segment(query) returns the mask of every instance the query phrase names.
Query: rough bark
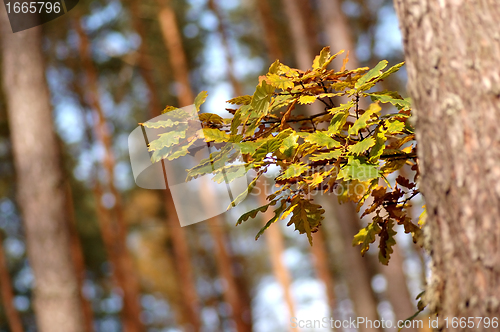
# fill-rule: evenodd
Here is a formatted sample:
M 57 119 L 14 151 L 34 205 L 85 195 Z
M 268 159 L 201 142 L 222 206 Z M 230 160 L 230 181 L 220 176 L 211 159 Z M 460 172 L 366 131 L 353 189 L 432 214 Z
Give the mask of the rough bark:
M 442 322 L 445 317 L 500 317 L 500 230 L 498 226 L 500 211 L 500 186 L 498 180 L 500 173 L 500 131 L 497 126 L 500 115 L 500 78 L 498 67 L 500 60 L 500 27 L 497 22 L 500 15 L 500 3 L 496 0 L 452 0 L 434 1 L 396 0 L 395 4 L 403 36 L 408 75 L 408 86 L 417 118 L 416 123 L 419 162 L 421 174 L 420 187 L 426 201 L 428 216 L 426 230 L 427 244 L 432 260 L 432 274 L 426 294 L 430 310 L 439 312 Z M 470 330 L 481 331 L 486 328 L 476 326 Z
M 17 310 L 14 305 L 14 294 L 12 281 L 10 275 L 6 257 L 3 248 L 3 233 L 0 233 L 0 289 L 2 298 L 3 306 L 8 322 L 10 328 L 12 332 L 23 332 L 23 328 L 21 319 L 19 314 Z
M 2 30 L 3 84 L 8 106 L 7 108 L 17 177 L 17 187 L 18 201 L 21 207 L 26 235 L 28 256 L 36 281 L 34 293 L 34 306 L 38 328 L 42 332 L 84 332 L 84 325 L 76 275 L 71 259 L 69 237 L 66 227 L 64 178 L 60 166 L 56 135 L 54 131 L 49 93 L 45 77 L 44 64 L 41 45 L 41 29 L 38 27 L 12 34 L 3 5 L 0 16 Z

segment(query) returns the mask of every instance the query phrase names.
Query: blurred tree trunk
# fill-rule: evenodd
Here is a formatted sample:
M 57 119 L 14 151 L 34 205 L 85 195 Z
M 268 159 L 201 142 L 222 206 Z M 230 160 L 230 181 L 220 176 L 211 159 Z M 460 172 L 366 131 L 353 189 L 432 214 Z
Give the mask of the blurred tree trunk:
M 322 281 L 325 288 L 326 297 L 328 306 L 330 310 L 330 314 L 333 318 L 334 315 L 334 311 L 337 305 L 336 301 L 335 288 L 335 282 L 334 277 L 331 271 L 329 261 L 334 260 L 328 252 L 326 244 L 326 233 L 320 229 L 319 231 L 313 234 L 313 246 L 311 247 L 311 251 L 313 256 L 314 266 L 317 278 Z
M 329 44 L 333 53 L 335 53 L 343 49 L 350 52 L 350 58 L 346 68 L 350 69 L 354 69 L 359 67 L 359 63 L 356 57 L 356 48 L 347 19 L 342 10 L 341 5 L 341 0 L 319 0 L 320 8 L 319 12 L 323 27 L 326 32 Z M 339 69 L 342 65 L 343 57 L 335 58 L 332 63 L 334 68 Z
M 198 332 L 201 328 L 201 324 L 199 316 L 200 301 L 197 293 L 194 275 L 191 264 L 191 256 L 188 244 L 185 230 L 181 227 L 175 208 L 174 202 L 169 188 L 161 192 L 165 203 L 165 209 L 167 213 L 166 223 L 169 228 L 169 232 L 172 243 L 178 282 L 183 285 L 179 290 L 183 303 L 185 313 L 181 314 L 188 324 L 192 325 L 193 331 Z M 149 106 L 150 111 L 149 114 L 152 118 L 160 115 L 162 108 L 159 102 L 158 94 L 150 71 L 153 66 L 149 63 L 147 55 L 149 54 L 146 42 L 147 37 L 140 18 L 136 15 L 132 15 L 134 26 L 140 36 L 142 41 L 139 50 L 139 67 L 150 93 Z M 132 12 L 137 13 L 140 11 L 139 0 L 132 0 Z M 162 161 L 164 168 L 168 166 Z M 186 95 L 185 99 L 192 98 Z M 190 86 L 188 80 L 187 84 Z
M 218 30 L 226 57 L 226 61 L 228 69 L 227 74 L 234 91 L 232 92 L 239 96 L 243 95 L 243 90 L 240 83 L 236 78 L 234 73 L 235 73 L 234 63 L 229 41 L 228 29 L 224 22 L 224 18 L 222 13 L 220 9 L 215 0 L 208 0 L 208 4 L 209 8 L 213 11 L 217 18 L 218 22 Z
M 158 0 L 160 7 L 159 19 L 167 49 L 169 50 L 169 55 L 174 76 L 177 82 L 181 82 L 183 87 L 178 96 L 180 107 L 191 105 L 195 99 L 190 85 L 188 64 L 182 42 L 182 37 L 176 23 L 175 13 L 169 4 L 169 0 Z M 232 307 L 232 317 L 235 323 L 238 332 L 251 331 L 251 319 L 245 321 L 244 316 L 244 306 L 241 300 L 240 291 L 236 286 L 231 257 L 227 251 L 225 235 L 223 229 L 223 221 L 222 217 L 214 217 L 209 220 L 209 228 L 216 247 L 215 258 L 220 276 L 225 279 L 227 286 L 224 292 L 224 300 Z M 213 207 L 206 200 L 202 200 L 206 210 L 210 210 Z M 205 193 L 202 198 L 208 198 L 210 195 L 205 192 L 211 189 L 207 187 L 203 189 Z
M 4 252 L 3 245 L 3 238 L 4 234 L 0 232 L 0 283 L 3 306 L 9 325 L 11 332 L 23 332 L 23 328 L 21 319 L 19 314 L 17 310 L 14 305 L 14 295 L 13 286 L 11 278 L 9 274 L 9 270 L 6 257 Z
M 115 162 L 113 154 L 111 137 L 108 131 L 109 127 L 106 120 L 100 103 L 98 87 L 98 77 L 90 55 L 90 43 L 86 34 L 78 22 L 74 25 L 80 40 L 80 54 L 87 81 L 89 103 L 94 112 L 95 123 L 94 128 L 96 138 L 104 147 L 105 153 L 102 165 L 107 173 L 105 177 L 105 187 L 95 191 L 98 206 L 102 214 L 107 213 L 109 217 L 101 221 L 105 222 L 101 229 L 104 230 L 103 237 L 112 237 L 103 241 L 110 247 L 107 252 L 114 252 L 110 259 L 114 257 L 113 266 L 119 276 L 117 280 L 123 293 L 123 305 L 122 316 L 123 328 L 125 332 L 132 332 L 143 331 L 144 328 L 140 319 L 141 310 L 140 303 L 140 286 L 132 258 L 126 244 L 127 226 L 124 217 L 120 194 L 114 184 L 114 170 Z M 109 212 L 104 211 L 102 206 L 103 190 L 107 190 L 113 197 L 115 201 Z M 101 181 L 96 176 L 95 182 Z
M 283 62 L 283 53 L 279 45 L 280 45 L 278 36 L 276 32 L 278 28 L 276 23 L 273 18 L 271 8 L 268 0 L 257 0 L 256 6 L 260 13 L 260 17 L 263 25 L 262 34 L 264 38 L 268 52 L 269 56 L 269 61 L 273 62 L 277 59 Z
M 50 97 L 45 77 L 44 64 L 41 46 L 41 28 L 38 27 L 12 34 L 5 11 L 1 9 L 3 68 L 3 84 L 8 106 L 7 108 L 18 184 L 17 191 L 24 222 L 29 260 L 36 282 L 34 293 L 34 306 L 39 332 L 84 332 L 84 324 L 76 274 L 71 259 L 69 238 L 65 210 L 65 192 L 63 174 L 60 167 L 57 141 L 52 120 Z
M 290 35 L 292 38 L 293 50 L 296 60 L 298 68 L 305 71 L 311 67 L 314 57 L 312 46 L 308 34 L 307 23 L 304 18 L 301 11 L 299 0 L 282 0 L 283 9 L 288 21 L 288 26 L 290 30 Z
M 296 317 L 295 304 L 292 296 L 291 289 L 292 278 L 289 271 L 282 260 L 284 255 L 285 247 L 282 233 L 278 224 L 275 224 L 268 228 L 265 232 L 263 236 L 265 238 L 269 252 L 273 273 L 277 281 L 282 288 L 284 300 L 288 309 L 289 318 L 285 321 L 289 321 L 292 317 Z M 272 219 L 274 215 L 271 209 L 269 207 L 268 210 L 262 214 L 263 222 L 264 226 L 268 220 Z M 258 197 L 260 204 L 264 205 L 267 204 L 266 196 L 261 194 Z M 259 183 L 260 192 L 265 192 L 267 187 Z M 290 331 L 294 330 L 289 327 Z
M 445 317 L 500 317 L 500 230 L 498 226 L 500 211 L 500 189 L 498 182 L 500 155 L 498 121 L 500 117 L 500 78 L 498 68 L 500 61 L 500 27 L 497 20 L 500 15 L 500 3 L 496 0 L 443 1 L 437 2 L 396 0 L 395 5 L 402 32 L 408 73 L 408 86 L 417 118 L 416 130 L 420 171 L 420 188 L 426 202 L 427 217 L 425 233 L 425 240 L 432 259 L 431 275 L 425 296 L 431 312 L 438 312 L 441 323 Z M 489 330 L 483 324 L 474 331 Z
M 371 286 L 371 281 L 373 274 L 370 268 L 369 256 L 361 257 L 358 247 L 352 247 L 352 240 L 358 232 L 360 228 L 359 218 L 352 204 L 346 203 L 341 205 L 337 204 L 333 206 L 337 225 L 339 228 L 343 244 L 342 265 L 349 291 L 349 295 L 353 302 L 355 311 L 358 317 L 365 317 L 370 320 L 374 321 L 379 319 L 377 308 L 377 300 L 375 295 Z M 382 329 L 370 328 L 361 325 L 359 330 L 364 332 L 373 331 L 382 331 Z M 336 200 L 336 197 L 330 198 Z
M 182 41 L 182 35 L 179 30 L 174 10 L 170 7 L 170 0 L 157 0 L 159 7 L 159 12 L 158 16 L 161 29 L 168 52 L 174 77 L 178 85 L 177 86 L 176 91 L 180 106 L 183 107 L 192 104 L 194 100 L 194 96 L 191 87 L 189 77 L 189 69 Z
M 347 19 L 342 10 L 340 0 L 320 0 L 320 13 L 333 53 L 343 49 L 350 52 L 349 57 L 348 68 L 354 69 L 360 67 L 360 65 L 355 52 L 356 48 Z M 376 265 L 379 270 L 383 273 L 388 283 L 387 293 L 397 319 L 406 319 L 415 313 L 415 309 L 406 282 L 406 278 L 403 269 L 403 261 L 400 247 L 396 247 L 394 255 L 389 267 L 381 266 L 381 264 Z M 335 68 L 341 68 L 343 59 L 339 57 L 334 60 L 333 64 Z M 414 329 L 408 329 L 408 331 L 417 331 Z M 340 102 L 347 102 L 345 100 Z
M 371 287 L 371 279 L 373 274 L 368 265 L 356 251 L 352 246 L 350 241 L 359 229 L 359 218 L 352 206 L 341 206 L 335 204 L 336 221 L 344 239 L 344 254 L 350 258 L 344 260 L 346 264 L 344 267 L 348 286 L 354 305 L 357 315 L 372 320 L 378 319 L 377 306 L 377 301 L 374 293 Z M 308 35 L 308 30 L 313 30 L 307 28 L 307 18 L 299 6 L 299 0 L 284 1 L 285 12 L 288 18 L 290 29 L 294 38 L 294 50 L 299 67 L 304 70 L 312 66 L 313 54 L 312 50 L 318 39 L 311 39 Z M 334 291 L 333 277 L 328 267 L 319 267 L 327 262 L 316 264 L 318 276 L 325 285 L 329 303 L 335 303 L 335 295 Z M 316 261 L 323 261 L 322 257 L 326 256 L 326 247 L 319 248 L 319 243 L 318 247 L 312 251 Z M 319 113 L 320 104 L 313 104 L 312 107 L 308 107 L 307 111 L 310 115 Z M 375 331 L 378 329 L 365 329 L 361 328 L 362 331 Z
M 83 287 L 85 280 L 85 273 L 86 273 L 84 257 L 81 242 L 78 233 L 73 202 L 73 197 L 71 187 L 68 180 L 65 181 L 67 206 L 66 211 L 68 222 L 68 229 L 70 240 L 72 260 L 74 264 L 78 282 L 80 300 L 81 300 L 85 325 L 84 327 L 86 332 L 94 332 L 94 322 L 93 313 L 90 301 L 86 299 L 83 293 Z

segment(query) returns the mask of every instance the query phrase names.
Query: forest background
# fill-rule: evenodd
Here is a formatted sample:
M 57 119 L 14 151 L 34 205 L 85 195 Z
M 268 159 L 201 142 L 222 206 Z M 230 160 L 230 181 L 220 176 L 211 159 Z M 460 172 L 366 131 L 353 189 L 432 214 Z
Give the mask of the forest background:
M 206 90 L 210 94 L 204 107 L 205 111 L 228 116 L 225 101 L 237 95 L 252 94 L 258 79 L 275 60 L 303 70 L 310 68 L 313 58 L 325 46 L 330 46 L 333 53 L 346 48 L 350 53 L 350 68 L 373 66 L 385 58 L 391 66 L 402 61 L 401 39 L 391 1 L 383 0 L 230 0 L 129 1 L 83 1 L 71 12 L 43 26 L 44 68 L 48 82 L 69 200 L 66 219 L 71 241 L 70 250 L 78 277 L 86 331 L 289 331 L 292 316 L 299 320 L 362 317 L 395 321 L 409 317 L 417 310 L 415 297 L 423 290 L 426 258 L 402 230 L 398 231 L 398 245 L 388 267 L 380 265 L 376 249 L 362 257 L 358 248 L 351 245 L 353 236 L 369 220 L 359 218 L 351 205 L 338 205 L 335 195 L 325 196 L 322 203 L 327 211 L 320 231 L 314 235 L 314 246 L 282 221 L 269 229 L 258 242 L 253 239 L 265 220 L 259 217 L 235 228 L 239 214 L 231 211 L 211 220 L 183 228 L 178 227 L 168 192 L 140 189 L 135 185 L 131 171 L 127 145 L 128 135 L 137 125 L 159 114 L 167 105 L 184 106 L 191 104 L 199 91 Z M 32 301 L 35 279 L 26 256 L 26 238 L 16 192 L 16 175 L 14 169 L 5 99 L 3 94 L 0 101 L 0 221 L 3 256 L 0 281 L 4 294 L 12 293 L 12 306 L 5 294 L 0 314 L 0 331 L 17 331 L 12 323 L 17 318 L 24 331 L 37 331 Z M 406 98 L 404 69 L 383 82 L 384 88 L 398 91 Z M 421 205 L 417 200 L 413 214 L 418 217 Z M 261 200 L 260 196 L 252 195 L 248 200 Z M 372 327 L 362 331 L 383 331 Z

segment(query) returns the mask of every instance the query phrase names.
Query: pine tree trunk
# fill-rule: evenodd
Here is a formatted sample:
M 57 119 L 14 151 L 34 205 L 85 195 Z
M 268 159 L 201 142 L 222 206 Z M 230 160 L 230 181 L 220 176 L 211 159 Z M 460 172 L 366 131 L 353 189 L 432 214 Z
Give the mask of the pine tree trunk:
M 182 107 L 192 104 L 194 100 L 194 96 L 191 88 L 189 76 L 189 71 L 184 48 L 182 42 L 182 36 L 177 25 L 177 22 L 174 10 L 171 8 L 169 0 L 157 0 L 159 7 L 159 12 L 158 16 L 161 29 L 165 44 L 169 53 L 170 60 L 174 78 L 178 84 L 177 95 L 179 101 L 179 105 Z
M 255 4 L 256 10 L 258 10 L 260 14 L 260 18 L 262 23 L 262 30 L 261 34 L 263 37 L 266 44 L 267 49 L 269 57 L 268 59 L 271 63 L 278 59 L 283 62 L 283 53 L 280 47 L 279 40 L 277 32 L 277 25 L 273 18 L 269 0 L 258 0 Z
M 498 67 L 500 60 L 500 27 L 497 20 L 500 15 L 500 4 L 497 0 L 425 1 L 396 0 L 395 4 L 403 36 L 408 75 L 408 86 L 417 118 L 416 123 L 419 164 L 421 173 L 420 188 L 425 198 L 427 211 L 426 234 L 427 245 L 432 259 L 432 273 L 426 295 L 430 310 L 439 312 L 441 324 L 446 317 L 500 317 L 500 204 L 500 188 L 499 184 L 500 168 L 500 131 L 497 126 L 500 115 L 500 78 Z M 467 330 L 485 331 L 483 324 Z
M 18 200 L 21 207 L 25 229 L 29 261 L 32 268 L 36 282 L 34 293 L 34 306 L 39 332 L 84 332 L 84 324 L 76 274 L 71 260 L 69 236 L 66 227 L 64 178 L 60 166 L 57 142 L 52 119 L 49 91 L 46 83 L 41 41 L 41 29 L 38 27 L 12 34 L 5 11 L 1 8 L 1 13 L 3 68 L 3 84 L 8 106 L 7 108 L 17 177 Z
M 187 241 L 186 232 L 180 225 L 171 193 L 169 189 L 162 191 L 163 199 L 165 203 L 165 209 L 167 213 L 166 224 L 169 228 L 176 268 L 176 272 L 179 283 L 183 285 L 179 290 L 181 294 L 182 302 L 185 312 L 177 315 L 186 316 L 187 320 L 192 327 L 193 331 L 198 332 L 201 328 L 201 324 L 199 316 L 200 301 L 197 293 L 194 275 L 191 263 L 191 255 Z M 149 107 L 149 116 L 154 117 L 161 115 L 161 108 L 158 93 L 153 81 L 152 75 L 148 68 L 152 68 L 148 60 L 148 48 L 146 42 L 146 32 L 143 27 L 142 23 L 137 15 L 132 15 L 135 29 L 139 34 L 142 41 L 139 51 L 141 52 L 139 59 L 138 64 L 141 69 L 141 73 L 150 92 Z M 140 9 L 139 0 L 133 0 L 131 6 L 133 12 L 138 13 Z M 165 163 L 163 167 L 168 167 Z
M 276 280 L 282 288 L 283 293 L 283 297 L 287 307 L 289 316 L 285 321 L 289 322 L 292 317 L 296 317 L 295 304 L 291 290 L 292 278 L 290 272 L 283 261 L 283 257 L 285 249 L 283 235 L 278 224 L 274 224 L 266 230 L 263 236 L 265 238 L 269 252 L 273 273 Z M 270 208 L 262 214 L 263 222 L 264 226 L 274 215 Z M 261 205 L 267 204 L 266 196 L 261 194 L 258 198 Z M 266 192 L 268 187 L 260 183 L 258 183 L 260 189 L 262 193 Z M 290 332 L 294 329 L 289 328 Z
M 86 76 L 88 88 L 88 97 L 89 103 L 93 110 L 95 122 L 94 126 L 95 136 L 105 149 L 102 165 L 106 172 L 105 185 L 94 190 L 97 205 L 101 215 L 107 215 L 100 227 L 104 237 L 110 237 L 104 240 L 109 254 L 116 272 L 120 276 L 116 279 L 123 293 L 123 302 L 122 319 L 124 332 L 138 332 L 143 331 L 144 327 L 140 319 L 141 312 L 140 301 L 140 286 L 132 258 L 126 244 L 127 228 L 123 212 L 123 207 L 121 201 L 121 196 L 114 184 L 114 171 L 115 163 L 111 137 L 108 131 L 109 127 L 100 102 L 97 73 L 90 56 L 90 43 L 86 34 L 79 23 L 75 23 L 75 28 L 80 40 L 79 48 L 83 66 Z M 115 200 L 114 205 L 107 211 L 103 209 L 101 201 L 103 190 L 108 190 L 113 196 Z M 96 176 L 95 181 L 100 181 Z
M 175 14 L 174 10 L 171 8 L 168 0 L 158 0 L 160 7 L 159 19 L 165 43 L 167 47 L 175 79 L 182 85 L 182 91 L 178 93 L 179 105 L 182 107 L 190 105 L 194 102 L 194 95 L 191 88 L 189 80 L 189 71 L 188 64 L 182 42 L 182 37 L 177 26 Z M 231 255 L 227 252 L 225 233 L 223 230 L 223 218 L 219 216 L 209 219 L 209 228 L 216 247 L 215 253 L 215 257 L 219 274 L 227 282 L 227 287 L 224 292 L 224 300 L 231 306 L 232 314 L 232 318 L 236 326 L 236 331 L 241 332 L 251 331 L 252 327 L 251 320 L 247 322 L 244 318 L 244 306 L 241 300 L 240 291 L 236 286 L 236 281 L 233 273 L 232 260 Z M 209 211 L 213 208 L 206 199 L 211 195 L 206 193 L 212 188 L 206 187 L 202 189 L 203 194 L 202 201 L 206 210 Z M 172 211 L 175 211 L 173 204 L 172 205 Z
M 224 22 L 224 18 L 221 10 L 215 0 L 208 0 L 208 4 L 209 8 L 213 11 L 217 18 L 218 22 L 218 32 L 220 36 L 226 58 L 227 67 L 228 69 L 227 74 L 234 91 L 232 92 L 239 96 L 243 95 L 243 91 L 242 87 L 240 83 L 237 79 L 234 74 L 234 63 L 232 53 L 229 42 L 229 38 L 228 29 Z
M 336 204 L 334 208 L 335 217 L 342 237 L 342 245 L 343 249 L 342 266 L 345 271 L 345 275 L 350 297 L 352 299 L 357 317 L 364 317 L 369 320 L 374 321 L 379 319 L 377 308 L 377 300 L 375 295 L 371 286 L 371 281 L 373 274 L 370 270 L 369 265 L 369 256 L 361 257 L 358 247 L 352 247 L 352 240 L 354 236 L 360 229 L 358 216 L 353 205 L 348 203 L 340 205 Z M 382 329 L 372 328 L 361 325 L 359 330 L 363 332 L 369 332 L 382 331 Z M 330 199 L 337 199 L 335 196 Z
M 83 288 L 85 280 L 85 272 L 86 274 L 85 264 L 82 246 L 78 233 L 73 202 L 72 190 L 68 180 L 65 181 L 66 195 L 66 213 L 68 221 L 67 229 L 69 233 L 72 259 L 73 261 L 78 282 L 80 300 L 82 305 L 84 321 L 85 325 L 84 326 L 86 332 L 94 332 L 94 321 L 92 307 L 90 301 L 86 299 L 83 293 Z

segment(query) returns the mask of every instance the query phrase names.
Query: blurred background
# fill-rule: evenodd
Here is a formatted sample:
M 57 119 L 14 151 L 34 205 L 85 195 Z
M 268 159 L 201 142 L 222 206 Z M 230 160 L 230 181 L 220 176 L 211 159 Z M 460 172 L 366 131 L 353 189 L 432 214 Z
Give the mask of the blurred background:
M 378 263 L 376 243 L 364 258 L 351 244 L 353 236 L 365 223 L 350 204 L 339 206 L 335 196 L 320 197 L 326 211 L 326 218 L 311 247 L 306 239 L 282 221 L 274 225 L 256 242 L 255 235 L 269 217 L 268 213 L 234 227 L 241 210 L 231 211 L 210 220 L 183 228 L 179 227 L 169 192 L 136 187 L 131 171 L 127 145 L 128 134 L 139 124 L 157 115 L 168 105 L 183 106 L 191 104 L 197 93 L 205 89 L 210 94 L 203 110 L 228 117 L 226 100 L 241 94 L 253 94 L 259 75 L 264 75 L 274 59 L 306 71 L 323 46 L 330 46 L 333 54 L 342 49 L 349 50 L 349 67 L 371 66 L 386 58 L 392 66 L 403 60 L 398 23 L 390 0 L 82 0 L 71 12 L 42 26 L 45 68 L 70 202 L 67 219 L 71 242 L 70 250 L 78 277 L 87 331 L 163 332 L 172 331 L 329 331 L 329 328 L 292 328 L 300 320 L 343 319 L 363 317 L 396 321 L 413 315 L 417 311 L 415 298 L 424 288 L 426 258 L 401 229 L 397 232 L 398 245 L 388 267 Z M 37 331 L 32 301 L 35 279 L 26 255 L 26 239 L 16 193 L 16 181 L 4 94 L 0 100 L 0 224 L 2 243 L 0 255 L 1 288 L 13 298 L 4 295 L 0 313 L 0 331 L 15 331 L 8 323 L 8 315 L 17 315 L 25 331 Z M 405 73 L 403 69 L 384 83 L 384 88 L 400 91 L 405 96 Z M 245 204 L 254 205 L 264 197 L 252 195 Z M 380 327 L 361 331 L 384 331 Z

